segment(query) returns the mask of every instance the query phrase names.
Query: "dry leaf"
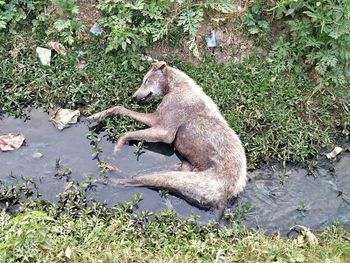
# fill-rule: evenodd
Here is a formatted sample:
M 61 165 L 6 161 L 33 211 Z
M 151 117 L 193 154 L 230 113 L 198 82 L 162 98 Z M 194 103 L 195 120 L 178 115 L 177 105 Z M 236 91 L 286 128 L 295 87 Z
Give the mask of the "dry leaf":
M 326 157 L 329 159 L 335 158 L 335 157 L 345 149 L 342 148 L 337 146 L 337 147 L 334 148 L 332 152 L 328 153 L 326 153 Z
M 58 42 L 56 41 L 49 41 L 47 44 L 53 49 L 60 55 L 64 56 L 68 55 L 66 53 L 66 50 L 64 46 Z
M 80 111 L 78 110 L 60 109 L 59 109 L 51 116 L 50 121 L 60 130 L 64 129 L 64 128 L 68 127 L 72 124 L 78 123 L 77 122 L 78 118 L 80 115 Z
M 11 134 L 1 135 L 0 136 L 0 150 L 3 151 L 11 151 L 17 149 L 21 147 L 25 140 L 25 139 L 24 135 L 20 134 L 16 134 L 10 133 Z

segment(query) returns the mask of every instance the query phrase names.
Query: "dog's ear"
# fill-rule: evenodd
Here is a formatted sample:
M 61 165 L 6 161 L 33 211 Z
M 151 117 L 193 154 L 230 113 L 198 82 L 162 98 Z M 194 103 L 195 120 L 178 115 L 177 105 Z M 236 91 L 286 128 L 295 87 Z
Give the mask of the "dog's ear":
M 152 64 L 153 69 L 157 70 L 160 69 L 158 70 L 163 70 L 167 65 L 165 61 L 159 61 Z

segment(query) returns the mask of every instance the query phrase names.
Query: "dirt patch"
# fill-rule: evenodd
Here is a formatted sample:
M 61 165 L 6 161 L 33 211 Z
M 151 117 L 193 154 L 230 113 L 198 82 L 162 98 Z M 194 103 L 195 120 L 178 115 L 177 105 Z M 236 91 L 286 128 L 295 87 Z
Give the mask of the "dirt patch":
M 197 44 L 202 55 L 206 52 L 212 53 L 220 62 L 225 63 L 232 61 L 239 63 L 253 51 L 254 45 L 241 34 L 233 30 L 234 26 L 232 25 L 218 26 L 214 26 L 209 23 L 207 23 L 200 28 L 197 38 Z M 195 57 L 194 57 L 188 47 L 187 41 L 183 39 L 183 44 L 177 48 L 172 48 L 165 42 L 158 43 L 154 49 L 149 52 L 149 56 L 153 58 L 165 58 L 171 55 L 175 55 L 180 56 L 183 60 L 192 62 L 193 63 L 197 63 L 201 60 Z M 206 43 L 203 39 L 204 36 L 211 33 L 213 30 L 216 36 L 217 46 L 216 48 L 208 48 Z
M 97 0 L 77 0 L 77 5 L 79 9 L 78 17 L 81 22 L 86 26 L 89 28 L 99 19 L 101 15 L 99 10 L 97 8 Z
M 239 32 L 241 27 L 240 17 L 242 16 L 249 5 L 250 1 L 241 1 L 240 5 L 238 5 L 235 11 L 229 14 L 211 14 L 202 24 L 198 31 L 196 39 L 200 54 L 202 55 L 206 52 L 212 53 L 220 62 L 225 63 L 232 61 L 239 63 L 252 52 L 254 47 L 252 43 Z M 168 55 L 175 55 L 179 56 L 185 60 L 196 64 L 201 60 L 195 57 L 194 57 L 188 47 L 187 41 L 185 38 L 182 45 L 177 48 L 172 48 L 166 42 L 158 43 L 153 50 L 149 52 L 149 56 L 165 59 Z M 213 31 L 215 32 L 217 47 L 215 48 L 208 48 L 207 44 L 204 40 L 204 36 L 211 33 Z

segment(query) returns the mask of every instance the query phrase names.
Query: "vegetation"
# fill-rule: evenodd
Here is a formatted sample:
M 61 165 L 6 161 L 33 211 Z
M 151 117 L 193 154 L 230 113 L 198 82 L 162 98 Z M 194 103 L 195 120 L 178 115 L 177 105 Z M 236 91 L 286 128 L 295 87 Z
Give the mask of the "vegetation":
M 0 1 L 0 111 L 19 117 L 24 116 L 28 107 L 42 107 L 46 109 L 55 107 L 80 108 L 85 115 L 119 104 L 140 111 L 153 111 L 158 101 L 145 105 L 135 104 L 129 97 L 140 83 L 149 63 L 141 60 L 160 40 L 175 48 L 184 45 L 202 59 L 196 65 L 183 57 L 173 56 L 167 58 L 167 62 L 183 70 L 198 82 L 209 96 L 216 102 L 230 124 L 240 135 L 247 151 L 251 169 L 261 161 L 306 162 L 317 156 L 321 147 L 334 143 L 337 131 L 349 137 L 350 112 L 349 108 L 350 4 L 348 0 L 308 1 L 291 0 L 265 1 L 250 1 L 244 13 L 236 20 L 237 2 L 229 0 L 212 1 L 154 0 L 150 1 L 100 0 L 98 7 L 102 15 L 99 22 L 105 32 L 100 36 L 89 35 L 79 16 L 79 10 L 75 0 L 30 1 L 14 0 Z M 23 178 L 24 184 L 0 187 L 0 207 L 7 208 L 0 213 L 0 262 L 47 262 L 69 260 L 73 262 L 92 261 L 108 262 L 112 261 L 185 262 L 192 261 L 239 262 L 348 262 L 350 258 L 349 233 L 333 225 L 317 235 L 320 244 L 312 246 L 304 235 L 291 240 L 275 235 L 269 237 L 240 227 L 236 221 L 241 215 L 232 217 L 227 228 L 213 224 L 198 226 L 195 218 L 179 220 L 173 212 L 165 211 L 155 214 L 133 212 L 139 197 L 111 209 L 86 199 L 86 191 L 92 187 L 91 181 L 82 184 L 70 183 L 56 205 L 34 199 L 40 196 L 30 178 Z M 214 22 L 221 26 L 243 28 L 256 47 L 242 63 L 229 62 L 224 65 L 210 52 L 202 48 L 198 38 L 199 27 L 218 14 L 222 15 Z M 41 66 L 35 51 L 36 46 L 45 46 L 49 40 L 57 40 L 67 48 L 67 56 L 53 55 L 50 66 Z M 112 136 L 118 136 L 128 130 L 141 128 L 141 124 L 122 117 L 107 120 L 100 126 Z M 57 177 L 69 177 L 71 171 L 57 160 Z M 92 132 L 87 135 L 91 142 L 95 157 L 100 151 L 96 134 Z M 281 185 L 288 179 L 286 173 L 280 173 Z M 299 211 L 303 213 L 308 208 L 300 203 Z M 15 215 L 8 215 L 13 207 L 17 208 Z M 135 155 L 141 151 L 142 144 L 135 149 Z
M 296 238 L 290 239 L 283 238 L 278 235 L 267 237 L 262 233 L 256 233 L 240 226 L 234 221 L 228 221 L 225 228 L 214 222 L 203 226 L 197 225 L 195 216 L 188 219 L 179 219 L 173 211 L 162 211 L 156 214 L 145 212 L 134 213 L 141 196 L 136 196 L 128 202 L 118 205 L 112 209 L 108 209 L 99 203 L 93 202 L 89 204 L 85 192 L 92 185 L 88 183 L 80 185 L 74 182 L 60 197 L 57 205 L 52 205 L 39 200 L 33 201 L 27 189 L 31 187 L 31 183 L 27 181 L 23 184 L 8 188 L 0 192 L 0 200 L 12 200 L 12 204 L 17 204 L 21 213 L 11 216 L 4 211 L 0 212 L 0 262 L 57 262 L 61 261 L 78 262 L 210 262 L 347 262 L 350 257 L 350 233 L 333 225 L 317 235 L 319 244 L 312 245 L 306 235 L 300 235 Z M 27 199 L 21 202 L 18 196 L 22 193 L 27 193 Z

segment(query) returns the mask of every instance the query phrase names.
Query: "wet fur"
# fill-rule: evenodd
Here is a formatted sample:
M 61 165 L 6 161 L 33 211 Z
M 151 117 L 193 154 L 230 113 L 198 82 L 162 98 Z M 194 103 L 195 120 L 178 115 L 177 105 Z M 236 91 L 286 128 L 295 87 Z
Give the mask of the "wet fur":
M 165 189 L 183 197 L 190 202 L 202 207 L 210 207 L 223 209 L 229 200 L 234 197 L 244 189 L 247 180 L 246 171 L 246 160 L 245 153 L 239 138 L 224 119 L 215 104 L 192 79 L 180 70 L 167 66 L 165 62 L 156 62 L 144 77 L 143 83 L 133 96 L 138 100 L 147 99 L 151 96 L 163 96 L 162 101 L 154 113 L 148 114 L 131 111 L 120 106 L 115 107 L 93 115 L 87 119 L 94 121 L 100 121 L 109 116 L 119 114 L 127 115 L 151 127 L 148 129 L 127 133 L 120 138 L 116 145 L 116 150 L 120 150 L 125 143 L 130 140 L 143 140 L 155 142 L 173 143 L 178 152 L 187 159 L 189 164 L 184 165 L 183 171 L 172 171 L 118 180 L 117 184 L 139 185 L 159 189 Z

